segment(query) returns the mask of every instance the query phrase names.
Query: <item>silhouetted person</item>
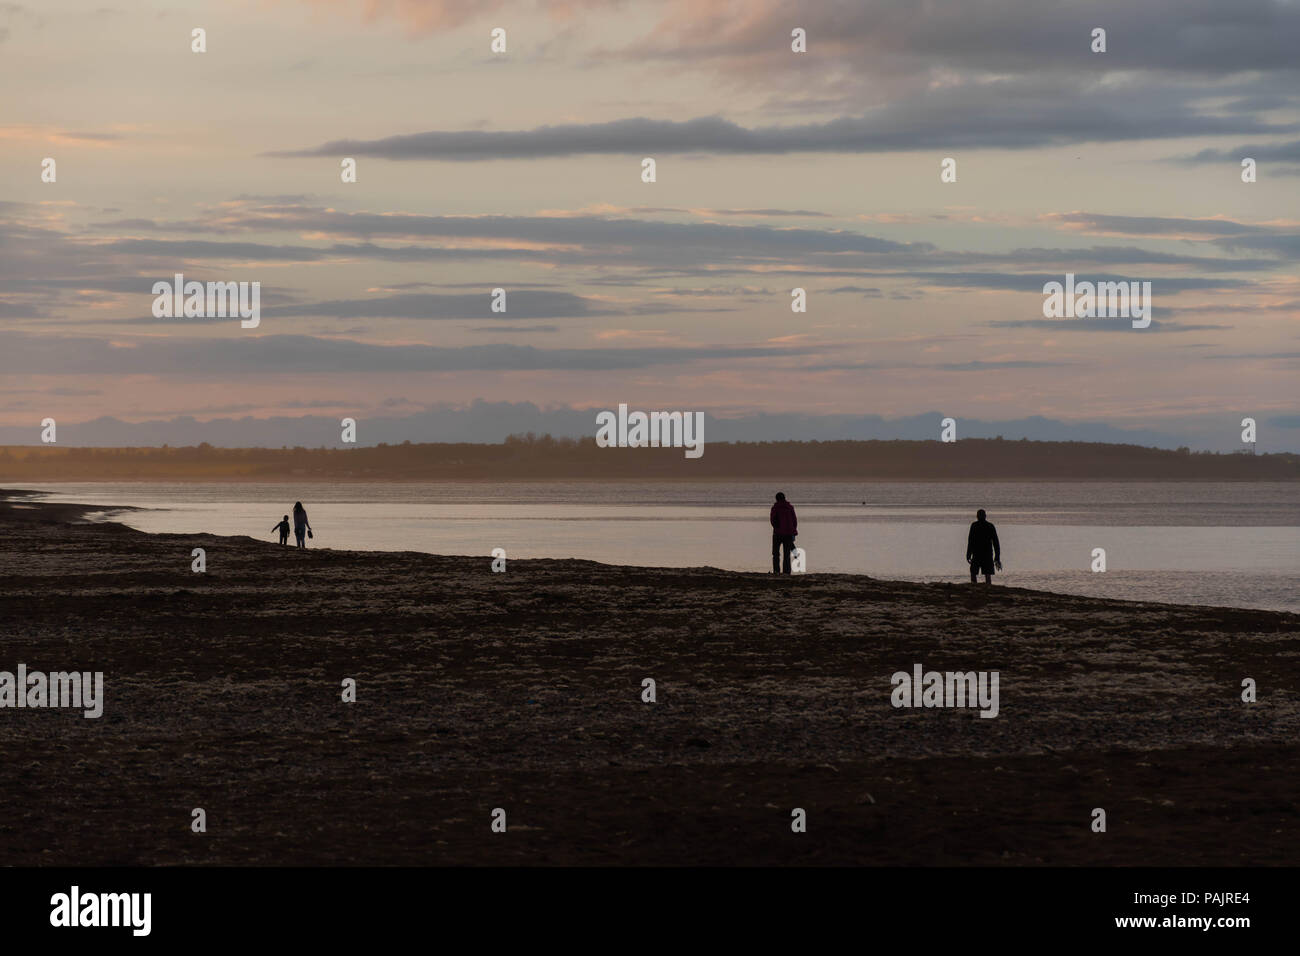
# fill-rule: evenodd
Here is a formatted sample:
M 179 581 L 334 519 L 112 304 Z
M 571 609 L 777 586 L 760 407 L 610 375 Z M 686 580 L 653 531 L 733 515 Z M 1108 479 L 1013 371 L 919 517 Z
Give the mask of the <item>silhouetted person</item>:
M 273 527 L 273 531 L 279 531 L 279 538 L 281 546 L 286 546 L 290 530 L 289 516 L 285 515 L 280 523 Z
M 295 503 L 293 510 L 293 521 L 296 540 L 298 548 L 306 548 L 306 538 L 310 533 L 310 526 L 308 521 L 307 514 L 301 502 L 300 501 Z
M 990 585 L 995 566 L 998 571 L 1002 570 L 1000 559 L 1000 545 L 995 526 L 986 520 L 986 511 L 980 508 L 977 513 L 977 520 L 971 524 L 968 536 L 967 559 L 970 565 L 971 582 L 976 585 L 978 574 L 984 573 L 986 585 Z
M 773 529 L 772 548 L 773 573 L 791 574 L 791 554 L 794 549 L 794 539 L 797 535 L 797 518 L 794 508 L 786 499 L 785 494 L 777 492 L 775 496 L 776 501 L 770 512 L 770 522 Z

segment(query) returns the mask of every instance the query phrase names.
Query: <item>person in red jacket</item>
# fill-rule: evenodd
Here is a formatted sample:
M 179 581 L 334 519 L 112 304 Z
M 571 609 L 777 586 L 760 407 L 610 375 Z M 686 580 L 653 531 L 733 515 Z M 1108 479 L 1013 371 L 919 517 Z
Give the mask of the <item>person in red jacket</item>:
M 772 549 L 773 573 L 791 574 L 791 554 L 795 546 L 794 539 L 797 535 L 797 518 L 794 508 L 786 499 L 784 493 L 777 492 L 775 496 L 776 502 L 771 509 L 770 522 L 773 530 Z

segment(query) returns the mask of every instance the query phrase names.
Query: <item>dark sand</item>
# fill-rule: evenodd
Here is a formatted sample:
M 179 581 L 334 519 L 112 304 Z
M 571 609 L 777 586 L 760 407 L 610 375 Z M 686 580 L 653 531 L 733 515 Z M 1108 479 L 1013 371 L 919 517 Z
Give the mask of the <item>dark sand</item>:
M 145 535 L 114 524 L 82 524 L 78 507 L 0 503 L 0 670 L 104 670 L 105 716 L 89 721 L 77 710 L 0 709 L 0 864 L 1069 864 L 1184 865 L 1293 864 L 1300 860 L 1296 755 L 1300 616 L 1271 612 L 1120 602 L 1003 588 L 893 583 L 853 575 L 770 576 L 717 571 L 616 567 L 575 560 L 510 561 L 506 574 L 489 573 L 490 558 L 284 549 L 268 541 L 200 535 Z M 964 710 L 891 708 L 889 675 L 918 663 L 935 670 L 999 670 L 1001 715 L 992 720 Z M 1242 677 L 1258 681 L 1259 703 L 1240 702 Z M 808 811 L 808 833 L 790 833 L 791 808 Z M 358 680 L 359 702 L 340 702 L 342 678 Z M 642 678 L 658 681 L 658 704 L 640 702 Z M 207 574 L 191 573 L 191 548 L 207 549 Z M 207 810 L 208 833 L 190 832 L 191 808 Z M 490 832 L 492 808 L 507 809 L 508 833 Z M 1092 808 L 1107 809 L 1108 833 L 1090 832 Z

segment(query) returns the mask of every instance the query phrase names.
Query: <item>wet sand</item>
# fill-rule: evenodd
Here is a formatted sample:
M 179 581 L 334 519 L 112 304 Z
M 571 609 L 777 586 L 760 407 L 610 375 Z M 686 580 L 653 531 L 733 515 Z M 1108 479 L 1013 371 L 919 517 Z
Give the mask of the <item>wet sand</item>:
M 0 865 L 171 864 L 970 864 L 1209 865 L 1294 864 L 1300 857 L 1295 742 L 1300 725 L 1300 614 L 1099 600 L 1016 589 L 897 583 L 850 575 L 772 575 L 612 566 L 577 560 L 511 560 L 502 575 L 483 557 L 283 549 L 270 539 L 143 534 L 116 524 L 84 523 L 85 508 L 0 501 L 0 669 L 104 671 L 104 717 L 86 720 L 79 709 L 0 709 Z M 927 670 L 1000 672 L 999 716 L 982 720 L 975 709 L 894 709 L 890 676 L 920 663 Z M 807 810 L 807 833 L 791 833 L 791 809 Z M 207 810 L 207 833 L 190 832 L 193 807 Z M 1093 807 L 1107 810 L 1107 833 L 1090 831 Z M 1258 682 L 1258 703 L 1240 701 L 1244 677 Z M 340 701 L 342 679 L 357 680 L 357 703 Z M 207 573 L 190 571 L 194 547 L 206 548 Z M 658 702 L 642 703 L 642 679 L 656 680 Z M 506 809 L 507 833 L 489 829 L 495 807 Z

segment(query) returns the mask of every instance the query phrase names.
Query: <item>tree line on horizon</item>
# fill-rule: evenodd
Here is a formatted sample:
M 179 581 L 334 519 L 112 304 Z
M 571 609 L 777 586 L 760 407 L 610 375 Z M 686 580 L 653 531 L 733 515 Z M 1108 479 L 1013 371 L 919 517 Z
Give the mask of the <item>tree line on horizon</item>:
M 1120 444 L 964 438 L 956 442 L 892 440 L 783 441 L 707 443 L 703 457 L 686 460 L 682 448 L 600 448 L 592 436 L 578 439 L 528 433 L 509 436 L 501 443 L 404 443 L 340 448 L 225 448 L 212 445 L 108 448 L 44 446 L 0 446 L 0 481 L 43 480 L 365 480 L 618 479 L 979 480 L 1051 479 L 1300 480 L 1300 455 L 1197 452 Z

